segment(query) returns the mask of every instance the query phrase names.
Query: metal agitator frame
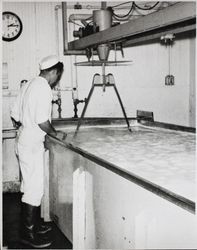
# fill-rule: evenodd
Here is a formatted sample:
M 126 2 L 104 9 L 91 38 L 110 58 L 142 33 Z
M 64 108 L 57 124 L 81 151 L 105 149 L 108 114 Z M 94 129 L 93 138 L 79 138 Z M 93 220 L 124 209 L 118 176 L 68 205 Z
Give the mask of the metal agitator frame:
M 114 77 L 111 73 L 107 75 L 102 75 L 103 82 L 102 83 L 98 83 L 98 80 L 100 80 L 100 73 L 99 75 L 98 73 L 94 75 L 91 89 L 90 89 L 87 99 L 86 97 L 84 108 L 83 108 L 81 116 L 78 122 L 77 127 L 75 132 L 75 136 L 76 135 L 82 123 L 83 117 L 84 119 L 85 113 L 86 111 L 95 87 L 102 87 L 104 92 L 106 87 L 113 87 L 115 91 L 117 97 L 121 107 L 125 120 L 129 131 L 131 132 L 131 130 L 130 126 L 129 121 L 126 114 L 122 101 L 116 86 L 115 83 Z

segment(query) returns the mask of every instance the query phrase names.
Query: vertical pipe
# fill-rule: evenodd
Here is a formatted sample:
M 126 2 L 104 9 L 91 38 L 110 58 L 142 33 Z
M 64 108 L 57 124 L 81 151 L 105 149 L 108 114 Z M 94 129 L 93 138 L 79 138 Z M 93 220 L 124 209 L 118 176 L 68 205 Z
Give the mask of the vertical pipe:
M 67 19 L 67 4 L 66 2 L 62 2 L 62 15 L 63 31 L 63 44 L 64 54 L 68 49 L 68 37 L 67 32 L 68 34 Z
M 56 5 L 55 8 L 55 25 L 56 39 L 56 45 L 57 47 L 56 49 L 56 53 L 59 57 L 59 23 L 58 14 L 58 10 L 62 7 L 60 5 Z
M 77 66 L 75 66 L 75 64 L 77 61 L 76 55 L 72 55 L 70 56 L 71 72 L 71 78 L 72 92 L 74 87 L 75 89 L 76 87 L 75 93 L 75 97 L 77 96 L 78 99 L 78 79 Z M 69 35 L 71 35 L 71 31 L 72 29 L 71 25 L 75 25 L 73 23 L 69 23 L 69 29 L 68 29 L 70 33 Z M 74 102 L 74 99 L 73 100 Z
M 167 45 L 168 47 L 168 64 L 169 68 L 168 71 L 168 75 L 171 75 L 171 44 Z
M 106 85 L 105 87 L 106 82 L 105 69 L 105 63 L 102 63 L 102 79 L 103 83 L 102 81 L 103 85 L 103 92 L 105 92 L 105 89 Z
M 117 60 L 117 47 L 116 43 L 114 43 L 115 53 L 115 63 Z
M 58 10 L 61 9 L 62 6 L 60 5 L 56 5 L 55 8 L 55 29 L 56 35 L 55 33 L 56 37 L 56 53 L 58 56 L 59 57 L 59 29 L 59 25 Z M 58 111 L 57 109 L 58 113 L 58 118 L 62 118 L 61 111 L 62 113 L 61 102 L 62 104 L 61 95 L 61 90 L 60 81 L 59 81 L 56 88 L 55 89 L 57 90 L 57 94 L 58 100 L 57 98 Z
M 61 9 L 61 5 L 56 5 L 55 8 L 55 21 L 56 43 L 56 53 L 58 56 L 59 58 L 59 25 L 58 10 Z M 62 118 L 61 114 L 62 110 L 61 105 L 62 102 L 61 97 L 61 90 L 60 81 L 59 81 L 57 86 L 56 88 L 58 92 L 57 93 L 58 101 L 57 99 L 58 111 L 58 118 Z
M 101 2 L 101 9 L 104 10 L 107 8 L 107 2 Z

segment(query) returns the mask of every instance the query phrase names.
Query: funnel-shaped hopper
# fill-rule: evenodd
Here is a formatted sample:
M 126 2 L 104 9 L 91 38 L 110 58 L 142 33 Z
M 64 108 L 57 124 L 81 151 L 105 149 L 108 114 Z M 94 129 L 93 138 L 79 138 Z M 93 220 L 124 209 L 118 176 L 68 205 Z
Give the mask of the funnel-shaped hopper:
M 103 61 L 104 60 L 106 61 L 107 60 L 109 55 L 110 49 L 108 44 L 100 44 L 102 45 L 98 45 L 97 49 L 99 60 Z

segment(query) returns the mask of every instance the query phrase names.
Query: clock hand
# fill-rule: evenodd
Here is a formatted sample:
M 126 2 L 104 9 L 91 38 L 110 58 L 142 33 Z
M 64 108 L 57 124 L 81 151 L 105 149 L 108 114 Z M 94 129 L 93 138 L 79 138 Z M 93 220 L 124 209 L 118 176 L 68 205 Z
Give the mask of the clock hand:
M 20 25 L 15 24 L 12 24 L 8 25 L 8 27 L 18 27 Z

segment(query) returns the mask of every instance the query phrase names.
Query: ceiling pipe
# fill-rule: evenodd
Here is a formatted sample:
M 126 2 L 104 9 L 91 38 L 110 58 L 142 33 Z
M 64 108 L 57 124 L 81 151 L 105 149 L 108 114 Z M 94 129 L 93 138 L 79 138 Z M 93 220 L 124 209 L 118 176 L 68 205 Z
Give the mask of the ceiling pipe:
M 91 19 L 92 15 L 93 14 L 71 14 L 69 17 L 69 22 L 75 21 L 78 20 L 84 20 Z
M 67 16 L 67 4 L 66 2 L 62 2 L 62 19 L 63 35 L 63 51 L 64 55 L 86 55 L 86 51 L 84 50 L 69 50 L 68 47 L 68 33 Z

